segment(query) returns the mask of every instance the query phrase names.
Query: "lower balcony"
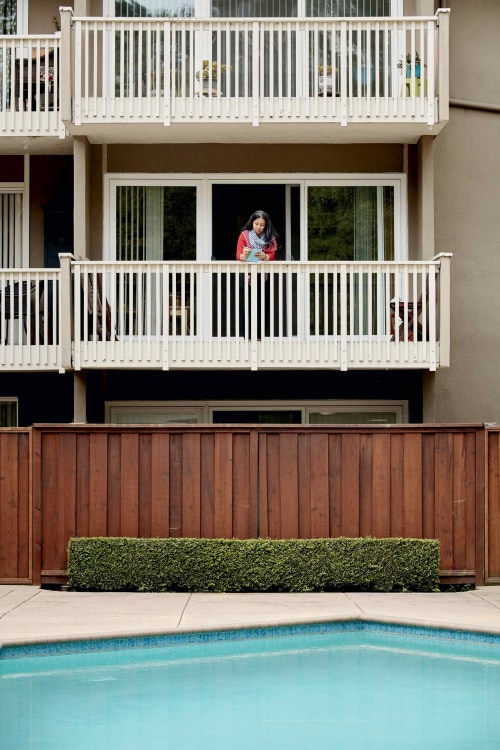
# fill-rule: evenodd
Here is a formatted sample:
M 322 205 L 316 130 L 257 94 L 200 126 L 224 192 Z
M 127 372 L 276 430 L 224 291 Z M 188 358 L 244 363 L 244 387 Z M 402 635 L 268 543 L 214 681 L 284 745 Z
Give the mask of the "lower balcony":
M 72 260 L 69 256 L 61 256 L 62 268 L 56 271 L 0 271 L 0 364 L 4 370 L 125 369 L 342 369 L 426 369 L 432 371 L 449 364 L 449 256 L 441 256 L 429 262 L 276 262 L 268 264 L 218 263 L 93 262 Z
M 440 363 L 440 313 L 438 306 L 441 263 L 340 263 L 336 262 L 251 264 L 233 263 L 131 263 L 73 263 L 75 312 L 74 368 L 248 368 L 333 368 L 337 369 L 416 368 L 435 370 Z

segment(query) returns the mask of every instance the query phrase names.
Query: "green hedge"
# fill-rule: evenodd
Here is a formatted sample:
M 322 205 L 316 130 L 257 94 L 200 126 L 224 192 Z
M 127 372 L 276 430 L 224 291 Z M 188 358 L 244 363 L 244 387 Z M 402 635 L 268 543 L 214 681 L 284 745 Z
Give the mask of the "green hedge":
M 252 540 L 177 538 L 161 539 L 119 538 L 72 538 L 68 546 L 68 585 L 76 590 L 109 591 L 138 591 L 161 592 L 170 591 L 209 592 L 300 592 L 354 590 L 391 591 L 434 591 L 439 587 L 439 544 L 438 540 L 390 538 L 342 538 L 302 540 L 256 539 Z

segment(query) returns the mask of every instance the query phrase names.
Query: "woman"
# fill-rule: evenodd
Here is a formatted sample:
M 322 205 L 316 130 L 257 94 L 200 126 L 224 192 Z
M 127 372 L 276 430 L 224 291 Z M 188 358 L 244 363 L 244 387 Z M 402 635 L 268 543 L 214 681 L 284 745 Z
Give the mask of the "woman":
M 256 263 L 274 261 L 278 247 L 277 243 L 278 235 L 273 226 L 268 214 L 263 211 L 259 210 L 253 213 L 243 228 L 238 239 L 236 257 L 239 261 Z M 240 335 L 253 335 L 254 330 L 257 338 L 261 338 L 261 331 L 262 295 L 264 299 L 264 334 L 269 335 L 270 328 L 269 295 L 266 291 L 269 274 L 259 275 L 257 282 L 256 310 L 252 316 L 251 296 L 248 289 L 252 279 L 249 274 L 247 286 L 242 284 L 241 291 L 240 322 Z M 239 282 L 244 282 L 242 276 Z M 248 287 L 245 293 L 244 286 Z M 244 301 L 246 296 L 246 306 Z
M 277 249 L 277 242 L 278 236 L 273 226 L 268 214 L 263 211 L 259 210 L 253 213 L 243 228 L 239 237 L 237 245 L 236 256 L 237 260 L 249 262 L 266 262 L 274 260 Z

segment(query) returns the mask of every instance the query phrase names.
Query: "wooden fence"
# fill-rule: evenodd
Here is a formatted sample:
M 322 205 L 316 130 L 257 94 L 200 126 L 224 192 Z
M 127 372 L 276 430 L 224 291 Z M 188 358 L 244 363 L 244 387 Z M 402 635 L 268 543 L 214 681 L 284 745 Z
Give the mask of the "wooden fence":
M 321 425 L 309 426 L 185 426 L 43 425 L 24 430 L 0 430 L 0 582 L 56 584 L 65 581 L 67 540 L 73 536 L 91 536 L 297 538 L 348 536 L 392 536 L 438 538 L 441 543 L 441 580 L 467 583 L 500 582 L 500 430 L 486 429 L 481 425 L 410 425 L 381 428 Z

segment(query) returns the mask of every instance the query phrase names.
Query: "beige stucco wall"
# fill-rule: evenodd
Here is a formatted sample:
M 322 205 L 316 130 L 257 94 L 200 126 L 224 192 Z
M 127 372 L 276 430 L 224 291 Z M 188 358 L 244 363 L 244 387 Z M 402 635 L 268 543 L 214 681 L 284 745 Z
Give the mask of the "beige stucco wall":
M 282 145 L 253 145 L 211 144 L 177 145 L 144 145 L 140 146 L 114 145 L 108 147 L 108 172 L 143 172 L 160 173 L 179 172 L 208 173 L 290 172 L 401 172 L 403 168 L 403 147 L 397 144 L 369 145 Z
M 59 6 L 69 7 L 73 7 L 73 2 L 62 2 L 59 0 L 30 0 L 29 4 L 28 25 L 28 33 L 33 34 L 51 34 L 55 32 L 56 28 L 52 20 L 54 16 L 59 20 L 60 19 Z
M 435 141 L 435 232 L 437 252 L 452 252 L 451 277 L 451 367 L 428 378 L 424 404 L 424 418 L 429 421 L 446 422 L 500 422 L 500 175 L 499 171 L 500 141 L 500 112 L 487 112 L 452 106 L 450 113 L 450 122 Z M 477 0 L 473 3 L 450 0 L 451 14 L 451 66 L 450 99 L 489 103 L 500 108 L 500 83 L 495 72 L 500 64 L 498 37 L 500 26 L 500 4 L 495 0 Z

